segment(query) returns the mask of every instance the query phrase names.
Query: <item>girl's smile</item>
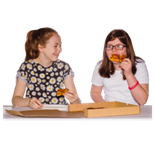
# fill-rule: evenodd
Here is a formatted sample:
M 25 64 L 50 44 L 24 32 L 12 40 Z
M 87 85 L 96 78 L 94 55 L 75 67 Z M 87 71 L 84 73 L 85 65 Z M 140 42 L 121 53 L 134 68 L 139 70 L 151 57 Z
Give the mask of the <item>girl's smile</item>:
M 54 56 L 59 57 L 59 54 L 53 54 Z
M 50 66 L 53 62 L 58 60 L 59 55 L 61 52 L 62 51 L 61 46 L 62 42 L 61 44 L 61 39 L 59 35 L 58 34 L 54 34 L 47 42 L 45 46 L 45 47 L 40 45 L 39 43 L 38 48 L 40 52 L 38 59 L 38 62 L 42 64 L 42 65 L 46 67 Z

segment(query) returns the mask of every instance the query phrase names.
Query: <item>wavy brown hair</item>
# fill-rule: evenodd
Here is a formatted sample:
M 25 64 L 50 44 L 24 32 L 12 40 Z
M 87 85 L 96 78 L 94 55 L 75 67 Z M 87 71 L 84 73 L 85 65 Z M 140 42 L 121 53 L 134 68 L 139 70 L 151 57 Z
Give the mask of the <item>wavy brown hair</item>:
M 115 68 L 113 64 L 109 59 L 106 52 L 107 43 L 110 41 L 112 41 L 116 39 L 117 37 L 125 46 L 126 44 L 126 48 L 127 56 L 126 58 L 129 58 L 131 60 L 132 66 L 132 73 L 135 74 L 137 69 L 136 66 L 137 63 L 141 62 L 141 60 L 144 61 L 141 58 L 136 56 L 134 50 L 130 36 L 129 37 L 128 33 L 121 29 L 116 29 L 112 31 L 107 35 L 104 45 L 103 54 L 103 60 L 99 62 L 102 62 L 102 64 L 101 64 L 99 69 L 99 73 L 102 77 L 109 78 L 110 78 L 110 76 L 114 74 L 115 70 Z M 127 79 L 126 78 L 123 73 L 123 80 Z
M 37 30 L 32 30 L 27 33 L 27 39 L 25 44 L 25 48 L 26 54 L 25 61 L 29 60 L 30 59 L 34 59 L 38 57 L 39 55 L 38 44 L 43 45 L 41 46 L 45 47 L 47 40 L 51 38 L 53 35 L 54 34 L 58 34 L 55 30 L 51 28 L 45 27 L 46 28 L 41 28 Z

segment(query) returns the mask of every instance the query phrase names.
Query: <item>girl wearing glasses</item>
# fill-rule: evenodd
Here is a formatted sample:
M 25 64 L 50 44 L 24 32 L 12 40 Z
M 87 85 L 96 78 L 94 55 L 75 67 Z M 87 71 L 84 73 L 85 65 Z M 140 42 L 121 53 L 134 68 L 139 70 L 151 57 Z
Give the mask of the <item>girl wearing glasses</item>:
M 119 29 L 114 29 L 116 30 L 111 31 L 106 38 L 104 46 L 103 56 L 103 60 L 102 60 L 97 63 L 93 73 L 92 79 L 91 96 L 94 102 L 105 102 L 116 101 L 123 102 L 136 105 L 143 105 L 147 102 L 149 91 L 148 85 L 149 83 L 149 77 L 147 69 L 144 60 L 139 57 L 136 56 L 133 47 L 131 39 L 127 33 L 123 30 Z M 111 55 L 115 54 L 119 56 L 125 55 L 125 57 L 122 62 L 117 62 L 111 61 L 109 60 L 111 56 Z M 104 91 L 104 99 L 101 94 L 103 89 Z

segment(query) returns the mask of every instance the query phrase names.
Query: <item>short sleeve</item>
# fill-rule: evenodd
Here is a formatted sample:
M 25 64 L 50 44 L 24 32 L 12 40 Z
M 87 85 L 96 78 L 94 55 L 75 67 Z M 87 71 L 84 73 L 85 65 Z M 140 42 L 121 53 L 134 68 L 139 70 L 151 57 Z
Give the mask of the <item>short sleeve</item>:
M 142 63 L 138 63 L 136 67 L 137 67 L 137 71 L 135 75 L 136 79 L 138 80 L 140 84 L 149 84 L 149 76 L 147 68 L 145 62 L 140 62 Z
M 69 76 L 73 76 L 74 78 L 74 73 L 71 68 L 69 64 L 67 63 L 63 64 L 65 65 L 64 68 L 65 68 L 64 71 L 64 80 L 68 78 Z
M 16 79 L 19 78 L 27 83 L 28 81 L 27 82 L 28 73 L 26 63 L 25 62 L 20 65 L 22 66 L 20 66 L 18 71 L 17 72 Z
M 102 63 L 98 62 L 95 67 L 92 77 L 92 80 L 91 81 L 93 85 L 99 86 L 103 86 L 104 85 L 103 82 L 103 77 L 101 77 L 98 71 L 101 64 Z

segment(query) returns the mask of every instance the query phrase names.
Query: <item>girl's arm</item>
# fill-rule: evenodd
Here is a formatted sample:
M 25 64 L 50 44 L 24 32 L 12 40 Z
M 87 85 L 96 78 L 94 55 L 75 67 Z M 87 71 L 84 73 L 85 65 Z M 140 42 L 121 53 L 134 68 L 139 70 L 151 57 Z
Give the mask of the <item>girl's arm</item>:
M 149 92 L 148 84 L 138 84 L 134 89 L 130 90 L 131 93 L 134 99 L 138 104 L 143 105 L 146 103 L 148 98 Z M 126 58 L 125 58 L 123 62 L 121 63 L 120 67 L 124 69 L 124 74 L 127 80 L 128 86 L 130 87 L 134 86 L 137 82 L 137 80 L 133 74 L 131 70 L 132 66 L 130 59 Z
M 28 98 L 23 99 L 25 98 L 23 98 L 26 87 L 26 82 L 22 80 L 19 78 L 18 77 L 17 81 L 13 96 L 12 101 L 12 103 L 13 105 L 23 107 L 28 106 L 28 103 L 30 99 Z
M 26 82 L 22 80 L 19 78 L 18 77 L 17 81 L 13 96 L 12 100 L 12 104 L 16 106 L 23 107 L 29 106 L 34 109 L 41 108 L 43 105 L 42 104 L 38 99 L 34 98 L 30 99 L 32 98 L 23 98 L 25 92 L 26 86 Z
M 141 105 L 144 105 L 147 101 L 149 93 L 149 91 L 148 84 L 138 84 L 134 89 L 130 90 L 133 97 L 135 101 Z M 133 74 L 130 74 L 130 75 L 126 77 L 129 87 L 130 87 L 134 86 L 137 82 L 137 80 Z
M 69 76 L 68 78 L 64 80 L 65 88 L 68 88 L 70 90 L 68 92 L 63 95 L 70 101 L 70 103 L 74 104 L 81 103 L 80 97 L 79 99 L 74 83 L 73 78 L 73 76 Z
M 101 94 L 102 92 L 103 86 L 97 86 L 92 84 L 91 91 L 91 97 L 94 102 L 105 102 L 105 101 L 102 96 Z

